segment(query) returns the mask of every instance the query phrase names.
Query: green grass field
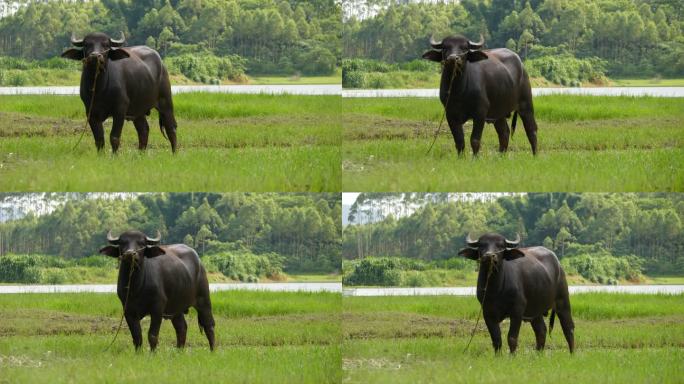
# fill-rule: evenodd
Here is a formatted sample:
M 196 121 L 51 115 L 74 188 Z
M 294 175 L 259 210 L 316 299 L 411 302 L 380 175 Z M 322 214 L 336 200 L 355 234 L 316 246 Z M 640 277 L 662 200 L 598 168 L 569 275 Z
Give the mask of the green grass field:
M 493 125 L 486 124 L 479 158 L 472 157 L 469 141 L 472 123 L 466 124 L 466 155 L 458 159 L 448 126 L 445 121 L 435 146 L 430 153 L 426 154 L 437 128 L 443 110 L 437 98 L 401 98 L 343 99 L 343 189 L 347 191 L 593 191 L 680 191 L 684 189 L 684 151 L 682 147 L 684 143 L 684 99 L 575 96 L 555 96 L 535 97 L 535 113 L 538 124 L 539 156 L 533 157 L 520 120 L 506 155 L 498 154 L 498 141 Z
M 274 293 L 233 291 L 212 294 L 216 327 L 217 351 L 210 353 L 205 337 L 199 333 L 195 311 L 191 309 L 188 318 L 188 342 L 185 350 L 175 349 L 175 334 L 169 321 L 163 321 L 157 353 L 150 353 L 145 334 L 144 351 L 135 353 L 125 323 L 114 345 L 105 352 L 114 335 L 121 311 L 121 305 L 114 294 L 42 294 L 0 295 L 0 382 L 25 383 L 108 383 L 159 382 L 168 383 L 211 382 L 316 383 L 341 382 L 340 357 L 341 330 L 340 325 L 341 296 L 333 293 Z M 143 332 L 147 330 L 149 323 L 147 318 L 143 323 Z
M 195 93 L 174 96 L 178 129 L 179 153 L 172 155 L 168 143 L 160 134 L 155 111 L 148 119 L 150 126 L 150 140 L 147 153 L 137 151 L 137 135 L 131 121 L 124 125 L 121 151 L 116 157 L 111 154 L 108 137 L 112 119 L 105 124 L 107 146 L 103 153 L 97 154 L 89 127 L 78 147 L 72 151 L 84 129 L 85 114 L 83 105 L 79 97 L 61 96 L 0 96 L 0 189 L 6 191 L 191 191 L 233 190 L 240 191 L 339 191 L 341 182 L 339 96 L 294 96 L 238 95 Z
M 575 324 L 576 353 L 570 356 L 558 320 L 542 354 L 534 350 L 534 335 L 529 324 L 523 322 L 516 356 L 509 356 L 505 337 L 508 327 L 507 320 L 502 325 L 505 354 L 494 356 L 488 332 L 481 319 L 468 351 L 463 351 L 478 316 L 479 307 L 475 297 L 343 297 L 343 346 L 342 351 L 343 383 L 470 383 L 475 382 L 498 383 L 554 383 L 561 382 L 584 383 L 611 383 L 634 382 L 670 383 L 681 382 L 684 371 L 684 296 L 597 294 L 580 294 L 571 297 Z

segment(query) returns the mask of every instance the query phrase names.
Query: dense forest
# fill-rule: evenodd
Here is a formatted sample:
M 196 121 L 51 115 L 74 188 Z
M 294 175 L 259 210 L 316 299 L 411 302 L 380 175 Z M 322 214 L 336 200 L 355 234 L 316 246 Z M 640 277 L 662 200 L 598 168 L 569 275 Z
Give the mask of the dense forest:
M 530 193 L 522 195 L 501 196 L 494 200 L 452 199 L 439 199 L 431 194 L 424 205 L 411 214 L 399 218 L 391 213 L 375 223 L 350 225 L 344 228 L 342 256 L 346 259 L 358 259 L 370 256 L 397 256 L 428 262 L 458 258 L 457 253 L 464 245 L 465 236 L 469 231 L 475 236 L 488 231 L 499 232 L 512 239 L 519 232 L 524 246 L 543 245 L 555 251 L 560 258 L 612 256 L 637 260 L 645 272 L 652 274 L 684 274 L 684 194 L 671 194 Z M 397 212 L 403 212 L 397 201 L 415 205 L 416 196 L 405 199 L 397 194 L 394 205 Z M 379 194 L 378 199 L 388 201 L 388 194 Z M 362 196 L 367 201 L 372 199 L 372 193 Z M 366 201 L 365 207 L 373 206 Z
M 405 1 L 367 0 L 365 9 L 378 11 L 363 15 L 346 15 L 343 27 L 343 54 L 345 58 L 372 59 L 391 64 L 404 63 L 419 59 L 422 53 L 429 48 L 428 39 L 433 34 L 437 40 L 451 34 L 462 34 L 476 41 L 482 33 L 489 48 L 506 47 L 519 53 L 524 60 L 538 60 L 534 65 L 534 75 L 553 76 L 548 72 L 561 72 L 555 76 L 562 80 L 564 71 L 573 71 L 577 65 L 585 65 L 587 70 L 615 77 L 645 77 L 649 76 L 684 77 L 684 2 L 677 0 L 465 0 L 458 2 L 410 3 Z
M 184 243 L 194 247 L 202 257 L 228 253 L 230 263 L 242 257 L 276 264 L 286 272 L 303 273 L 333 273 L 340 270 L 341 204 L 339 194 L 325 194 L 171 193 L 111 197 L 99 196 L 69 199 L 49 214 L 38 215 L 28 214 L 21 218 L 0 223 L 0 261 L 12 254 L 60 256 L 67 259 L 78 259 L 97 254 L 99 249 L 106 244 L 106 232 L 111 229 L 115 234 L 128 229 L 138 229 L 152 235 L 160 230 L 163 244 Z M 258 259 L 258 255 L 267 255 L 268 260 Z
M 188 65 L 203 66 L 202 60 L 193 59 L 216 56 L 230 58 L 229 66 L 243 67 L 250 73 L 285 74 L 290 75 L 298 72 L 309 75 L 333 73 L 340 57 L 340 6 L 333 0 L 106 0 L 94 1 L 63 2 L 59 1 L 31 2 L 12 16 L 0 20 L 0 54 L 26 59 L 43 59 L 59 56 L 69 44 L 69 38 L 72 32 L 81 37 L 90 31 L 103 31 L 117 38 L 120 30 L 126 34 L 128 46 L 145 44 L 158 50 L 163 56 L 184 57 Z

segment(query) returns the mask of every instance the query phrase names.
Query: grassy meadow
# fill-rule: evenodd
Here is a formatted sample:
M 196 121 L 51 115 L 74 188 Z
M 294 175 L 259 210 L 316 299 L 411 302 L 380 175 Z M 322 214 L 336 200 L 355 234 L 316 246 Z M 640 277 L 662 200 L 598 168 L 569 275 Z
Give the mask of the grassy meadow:
M 502 155 L 498 153 L 498 139 L 492 124 L 485 125 L 479 158 L 473 158 L 469 142 L 472 122 L 465 124 L 466 149 L 464 158 L 458 158 L 448 124 L 444 123 L 433 149 L 427 154 L 443 112 L 440 102 L 435 98 L 343 98 L 342 186 L 347 191 L 535 191 L 679 191 L 684 189 L 684 151 L 681 147 L 684 143 L 684 99 L 643 97 L 607 97 L 554 95 L 535 97 L 535 114 L 539 128 L 538 133 L 539 155 L 533 158 L 520 118 L 509 146 L 509 153 Z
M 251 191 L 338 191 L 341 183 L 339 101 L 338 96 L 244 95 L 193 93 L 176 95 L 174 99 L 178 131 L 179 153 L 172 155 L 169 144 L 160 133 L 156 111 L 148 118 L 150 129 L 148 150 L 143 153 L 137 150 L 137 134 L 131 121 L 125 123 L 122 135 L 122 146 L 118 155 L 112 155 L 109 143 L 110 118 L 105 124 L 106 150 L 98 155 L 89 127 L 79 145 L 74 149 L 84 128 L 85 114 L 82 102 L 78 96 L 0 96 L 0 190 L 9 191 L 203 191 L 222 190 Z
M 342 353 L 343 383 L 467 383 L 476 382 L 499 383 L 549 383 L 569 380 L 575 383 L 647 382 L 668 383 L 680 382 L 684 371 L 684 296 L 608 294 L 574 294 L 571 298 L 575 323 L 576 354 L 570 355 L 558 320 L 542 354 L 536 352 L 534 335 L 528 323 L 523 323 L 518 341 L 518 353 L 514 356 L 509 356 L 506 340 L 508 321 L 502 322 L 503 354 L 495 357 L 486 327 L 481 319 L 468 351 L 464 350 L 478 316 L 479 306 L 475 297 L 434 296 L 429 297 L 343 297 L 343 341 Z
M 206 338 L 200 334 L 194 309 L 186 317 L 188 324 L 188 337 L 186 350 L 175 349 L 175 334 L 170 321 L 162 322 L 158 351 L 150 354 L 146 334 L 150 318 L 143 320 L 144 350 L 138 353 L 134 351 L 125 322 L 113 346 L 105 350 L 115 334 L 122 308 L 115 294 L 0 294 L 0 382 L 25 383 L 120 383 L 146 382 L 187 383 L 200 379 L 204 382 L 245 382 L 318 383 L 341 382 L 340 347 L 341 333 L 340 326 L 341 296 L 334 293 L 279 293 L 231 291 L 212 294 L 216 329 L 217 351 L 210 353 Z

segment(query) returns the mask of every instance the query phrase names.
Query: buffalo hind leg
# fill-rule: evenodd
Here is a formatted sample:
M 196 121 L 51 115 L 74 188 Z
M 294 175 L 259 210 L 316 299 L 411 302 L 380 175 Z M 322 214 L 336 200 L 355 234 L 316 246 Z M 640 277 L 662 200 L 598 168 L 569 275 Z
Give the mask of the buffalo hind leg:
M 134 120 L 134 125 L 136 129 L 138 136 L 139 146 L 139 150 L 145 150 L 148 144 L 149 130 L 149 126 L 147 120 L 145 116 L 140 116 Z
M 112 129 L 110 133 L 110 142 L 113 152 L 117 154 L 120 144 L 120 139 L 124 122 L 124 118 L 123 115 L 115 115 L 113 119 Z
M 142 331 L 139 319 L 135 318 L 136 317 L 130 315 L 126 315 L 125 318 L 131 334 L 133 340 L 134 346 L 136 351 L 141 349 L 142 344 Z
M 533 155 L 537 155 L 537 126 L 536 121 L 532 112 L 521 112 L 520 114 L 527 137 L 532 149 Z
M 90 127 L 94 137 L 96 146 L 98 152 L 102 151 L 105 145 L 104 130 L 102 122 L 91 118 L 89 122 Z
M 162 320 L 161 312 L 157 314 L 152 314 L 151 317 L 150 327 L 148 333 L 148 340 L 151 350 L 155 351 L 158 344 L 159 333 Z
M 574 322 L 572 318 L 570 304 L 568 298 L 561 298 L 556 301 L 556 314 L 559 320 L 571 354 L 574 352 Z
M 500 353 L 502 345 L 501 333 L 499 323 L 495 318 L 485 317 L 485 322 L 491 337 L 492 344 L 494 348 L 496 354 Z
M 502 153 L 507 151 L 509 143 L 510 131 L 506 118 L 502 118 L 495 121 L 494 125 L 499 139 L 499 151 Z
M 187 323 L 182 313 L 172 319 L 172 323 L 176 332 L 177 344 L 177 348 L 183 348 L 185 347 L 187 331 Z
M 173 106 L 171 100 L 167 100 L 166 98 L 160 98 L 158 110 L 159 114 L 159 119 L 160 129 L 162 129 L 162 133 L 166 132 L 166 136 L 170 143 L 172 148 L 172 152 L 175 153 L 177 149 L 177 142 L 176 133 L 177 123 L 174 116 L 173 111 Z
M 534 331 L 536 339 L 536 349 L 539 351 L 543 350 L 545 346 L 547 331 L 543 316 L 539 316 L 531 320 L 531 325 Z
M 508 335 L 508 343 L 511 354 L 515 353 L 518 345 L 518 337 L 522 321 L 522 318 L 519 316 L 511 316 L 510 321 L 510 325 Z
M 474 157 L 478 155 L 480 148 L 480 144 L 485 122 L 484 118 L 473 118 L 473 128 L 470 140 L 473 153 Z

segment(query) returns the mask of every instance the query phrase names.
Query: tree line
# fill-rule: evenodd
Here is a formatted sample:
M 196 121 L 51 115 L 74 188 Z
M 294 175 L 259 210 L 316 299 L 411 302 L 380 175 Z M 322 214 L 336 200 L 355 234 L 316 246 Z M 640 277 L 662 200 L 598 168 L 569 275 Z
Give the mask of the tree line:
M 343 53 L 345 58 L 375 59 L 391 63 L 406 62 L 417 59 L 429 48 L 428 39 L 432 34 L 438 39 L 457 32 L 477 41 L 482 33 L 489 48 L 506 47 L 519 53 L 523 59 L 564 56 L 585 59 L 594 58 L 606 64 L 608 76 L 684 76 L 684 3 L 678 0 L 520 0 L 463 0 L 459 2 L 411 3 L 404 1 L 381 1 L 385 7 L 375 15 L 366 17 L 350 17 L 343 25 Z M 372 6 L 378 0 L 366 0 Z
M 524 246 L 542 245 L 556 252 L 560 259 L 581 255 L 626 257 L 634 256 L 641 261 L 646 272 L 654 274 L 684 273 L 684 196 L 677 194 L 663 194 L 531 193 L 523 195 L 503 196 L 491 201 L 470 200 L 446 201 L 430 197 L 425 204 L 410 215 L 399 217 L 391 213 L 375 223 L 348 225 L 343 232 L 342 256 L 346 259 L 357 259 L 373 256 L 399 256 L 429 261 L 446 260 L 457 257 L 458 250 L 464 247 L 466 233 L 472 233 L 474 237 L 487 231 L 499 232 L 512 239 L 519 233 Z M 372 199 L 372 194 L 365 194 L 364 199 Z M 388 200 L 386 193 L 377 199 Z
M 201 256 L 223 253 L 251 253 L 257 255 L 277 255 L 285 271 L 330 273 L 340 270 L 341 202 L 338 194 L 299 194 L 293 193 L 275 194 L 225 193 L 160 193 L 156 194 L 142 194 L 135 197 L 93 198 L 71 199 L 49 214 L 39 215 L 28 214 L 20 219 L 9 220 L 0 224 L 0 257 L 10 254 L 56 255 L 66 258 L 81 258 L 98 254 L 98 250 L 106 244 L 106 234 L 110 229 L 114 235 L 129 229 L 138 229 L 152 236 L 159 230 L 164 244 L 185 243 L 195 248 Z
M 311 75 L 333 73 L 340 56 L 340 7 L 332 0 L 143 0 L 139 1 L 115 0 L 68 2 L 54 1 L 29 3 L 12 16 L 0 20 L 0 54 L 31 59 L 42 59 L 58 56 L 69 46 L 69 38 L 72 32 L 81 37 L 88 32 L 101 31 L 118 38 L 120 30 L 126 34 L 128 45 L 147 45 L 158 50 L 164 56 L 195 55 L 238 56 L 246 60 L 246 68 L 249 73 L 292 74 L 298 72 Z

